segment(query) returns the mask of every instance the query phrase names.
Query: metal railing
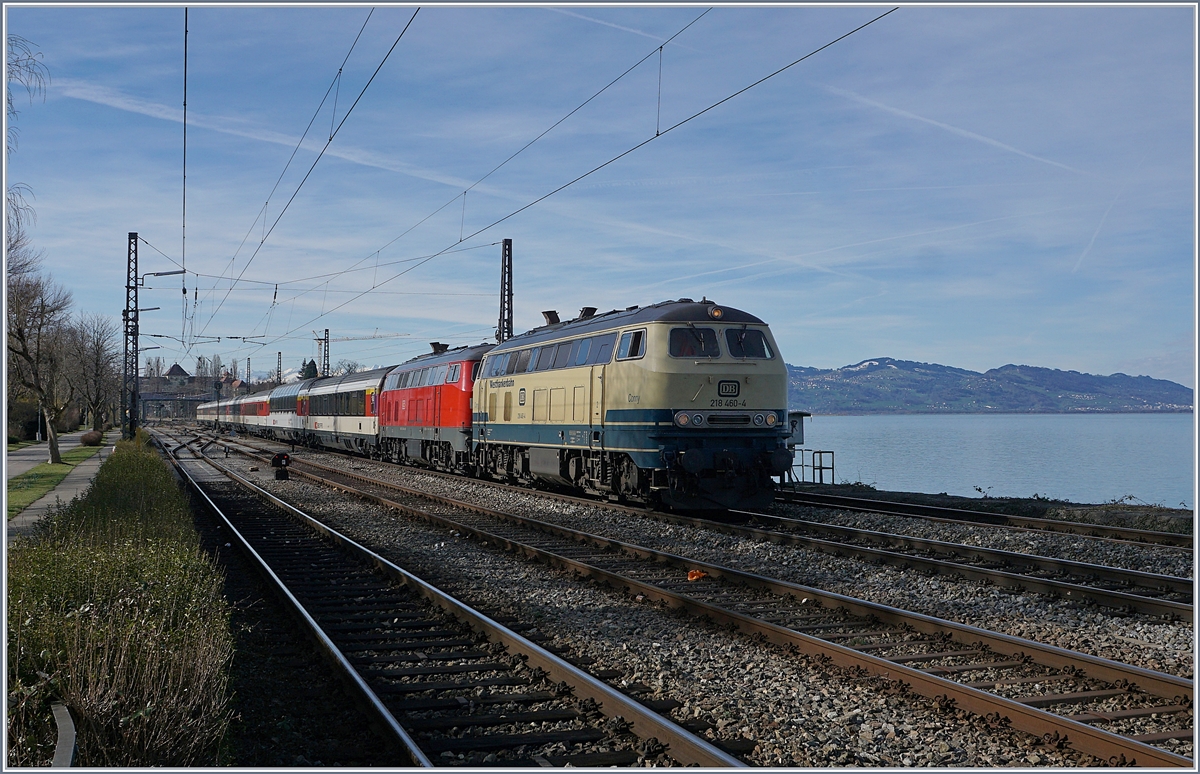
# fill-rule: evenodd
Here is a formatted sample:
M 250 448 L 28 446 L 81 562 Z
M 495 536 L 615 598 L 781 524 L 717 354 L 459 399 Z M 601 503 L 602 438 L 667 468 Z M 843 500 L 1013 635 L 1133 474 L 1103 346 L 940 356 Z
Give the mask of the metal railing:
M 836 484 L 835 471 L 834 451 L 830 450 L 801 449 L 797 450 L 799 457 L 799 464 L 794 463 L 785 484 L 811 483 L 824 484 Z

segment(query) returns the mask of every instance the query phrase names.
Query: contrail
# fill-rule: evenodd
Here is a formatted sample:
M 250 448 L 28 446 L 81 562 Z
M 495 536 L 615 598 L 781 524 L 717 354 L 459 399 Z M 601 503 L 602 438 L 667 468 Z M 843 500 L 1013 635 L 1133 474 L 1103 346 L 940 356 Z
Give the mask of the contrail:
M 1034 155 L 991 138 L 981 135 L 872 100 L 847 90 L 831 86 L 820 85 L 820 87 L 840 96 L 907 118 L 932 125 L 957 135 L 983 143 L 1021 156 L 1033 160 L 1080 174 L 1087 174 L 1079 170 L 1056 161 Z
M 1084 258 L 1088 255 L 1106 219 L 1122 193 L 1120 189 L 1102 216 L 1089 242 L 1081 254 L 1071 272 L 1075 274 L 1080 267 Z
M 616 29 L 649 38 L 663 44 L 667 39 L 658 35 L 654 35 L 637 29 L 626 27 L 563 9 L 554 7 L 545 7 L 545 10 L 551 11 L 576 18 Z M 698 50 L 673 41 L 670 44 L 693 51 Z
M 59 79 L 53 87 L 65 96 L 133 113 L 178 123 L 183 122 L 181 109 L 152 102 L 128 95 L 112 88 L 72 79 Z M 407 175 L 419 179 L 438 183 L 461 189 L 467 182 L 453 177 L 414 167 L 405 163 L 382 157 L 375 153 L 350 146 L 331 147 L 326 154 L 357 164 Z M 189 123 L 195 126 L 234 136 L 291 147 L 296 146 L 297 138 L 280 132 L 246 125 L 244 129 L 233 125 L 240 121 L 234 118 L 212 117 L 190 111 Z M 306 150 L 320 151 L 320 142 L 306 140 L 303 146 Z

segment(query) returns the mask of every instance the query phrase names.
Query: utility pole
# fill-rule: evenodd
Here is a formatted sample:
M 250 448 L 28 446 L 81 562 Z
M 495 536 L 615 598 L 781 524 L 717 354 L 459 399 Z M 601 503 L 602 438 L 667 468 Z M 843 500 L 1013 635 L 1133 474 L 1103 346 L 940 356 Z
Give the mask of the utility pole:
M 282 354 L 280 350 L 277 354 L 277 369 L 276 373 L 277 377 L 277 383 L 282 384 Z
M 513 291 L 512 268 L 512 239 L 504 239 L 502 243 L 502 262 L 500 296 L 500 313 L 496 336 L 497 342 L 502 343 L 513 337 Z
M 124 355 L 121 396 L 121 411 L 122 433 L 124 438 L 132 438 L 136 431 L 138 404 L 138 232 L 128 232 L 126 303 L 126 307 L 122 315 L 124 322 Z
M 330 361 L 329 344 L 330 342 L 329 329 L 324 329 L 324 336 L 323 355 L 321 375 L 325 377 L 330 376 Z

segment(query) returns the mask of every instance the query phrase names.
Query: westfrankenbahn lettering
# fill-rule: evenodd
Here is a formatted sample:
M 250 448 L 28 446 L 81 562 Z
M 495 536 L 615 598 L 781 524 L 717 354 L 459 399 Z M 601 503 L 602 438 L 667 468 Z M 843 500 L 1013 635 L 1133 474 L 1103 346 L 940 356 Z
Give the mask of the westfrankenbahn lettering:
M 489 380 L 488 384 L 491 389 L 514 386 L 516 380 L 509 378 L 511 379 L 503 379 Z

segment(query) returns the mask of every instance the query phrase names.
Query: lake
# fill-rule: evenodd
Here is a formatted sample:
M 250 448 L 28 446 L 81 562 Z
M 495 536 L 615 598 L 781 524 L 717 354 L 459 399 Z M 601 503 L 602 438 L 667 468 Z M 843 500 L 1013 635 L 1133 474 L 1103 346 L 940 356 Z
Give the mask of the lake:
M 1132 495 L 1136 502 L 1191 508 L 1194 502 L 1193 414 L 1008 414 L 816 416 L 806 421 L 804 449 L 834 450 L 836 483 L 860 481 L 887 490 L 980 496 L 977 486 L 991 496 L 1029 497 L 1035 494 L 1082 503 L 1101 503 Z

